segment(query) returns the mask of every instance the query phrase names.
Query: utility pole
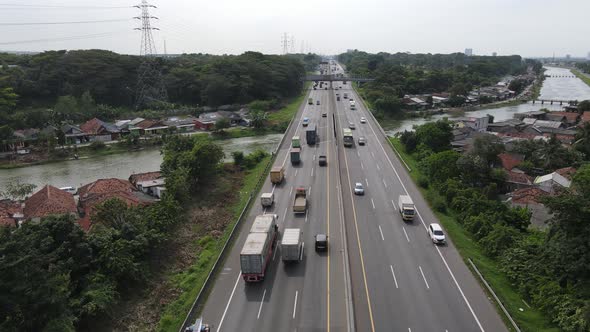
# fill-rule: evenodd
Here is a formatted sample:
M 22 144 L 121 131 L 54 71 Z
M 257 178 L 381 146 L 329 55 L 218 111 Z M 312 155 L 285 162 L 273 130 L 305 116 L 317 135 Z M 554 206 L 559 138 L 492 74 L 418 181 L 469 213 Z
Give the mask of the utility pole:
M 289 41 L 287 33 L 285 32 L 282 37 L 281 44 L 282 42 L 283 53 L 284 55 L 288 53 L 289 49 Z
M 295 53 L 295 39 L 294 35 L 291 35 L 291 39 L 290 43 L 291 49 L 291 53 Z
M 162 77 L 160 69 L 161 60 L 157 58 L 157 52 L 152 32 L 152 30 L 160 30 L 152 26 L 150 20 L 159 18 L 149 15 L 149 8 L 158 8 L 151 4 L 146 0 L 142 0 L 140 5 L 133 6 L 141 10 L 141 15 L 134 18 L 141 21 L 141 27 L 133 29 L 141 31 L 140 55 L 144 58 L 138 70 L 138 80 L 136 92 L 136 99 L 135 108 L 138 109 L 156 103 L 167 102 L 167 92 Z

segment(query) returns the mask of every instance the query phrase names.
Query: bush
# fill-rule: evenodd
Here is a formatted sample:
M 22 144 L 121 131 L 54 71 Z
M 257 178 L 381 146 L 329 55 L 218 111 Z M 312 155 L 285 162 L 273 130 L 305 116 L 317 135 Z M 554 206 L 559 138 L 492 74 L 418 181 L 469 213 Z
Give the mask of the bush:
M 234 165 L 238 166 L 242 166 L 244 162 L 245 157 L 243 152 L 241 151 L 235 151 L 231 153 L 234 160 Z
M 417 180 L 419 186 L 425 189 L 427 189 L 429 187 L 429 183 L 428 179 L 424 176 L 419 176 Z
M 90 149 L 97 151 L 106 148 L 106 144 L 104 142 L 100 141 L 94 141 L 89 145 Z
M 434 209 L 439 212 L 444 213 L 446 212 L 446 205 L 444 199 L 440 198 L 441 197 L 436 197 L 433 201 L 433 203 L 432 204 Z
M 262 150 L 256 150 L 245 157 L 243 163 L 244 167 L 248 168 L 249 169 L 253 168 L 262 160 L 269 155 L 266 151 Z

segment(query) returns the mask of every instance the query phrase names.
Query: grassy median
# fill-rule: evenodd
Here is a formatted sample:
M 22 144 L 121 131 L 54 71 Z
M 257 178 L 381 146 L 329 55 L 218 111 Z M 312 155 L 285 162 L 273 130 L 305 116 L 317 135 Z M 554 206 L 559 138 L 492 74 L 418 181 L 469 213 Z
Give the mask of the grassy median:
M 572 69 L 571 72 L 585 83 L 589 86 L 590 86 L 590 77 L 587 76 L 582 73 L 578 70 Z
M 157 329 L 159 331 L 175 332 L 179 330 L 184 320 L 206 279 L 229 236 L 240 214 L 247 204 L 250 194 L 255 192 L 260 179 L 266 176 L 267 166 L 272 160 L 272 156 L 267 156 L 253 168 L 244 172 L 241 185 L 238 189 L 238 193 L 232 198 L 232 202 L 224 207 L 222 211 L 215 212 L 232 218 L 225 228 L 221 236 L 215 238 L 209 235 L 207 235 L 195 240 L 199 251 L 194 263 L 187 269 L 169 277 L 170 281 L 176 289 L 180 290 L 181 293 L 176 300 L 168 305 L 161 316 Z
M 556 332 L 560 330 L 552 326 L 550 321 L 538 310 L 530 307 L 525 303 L 511 283 L 501 270 L 500 263 L 484 255 L 482 248 L 456 220 L 452 212 L 441 213 L 433 209 L 433 211 L 444 227 L 452 241 L 470 269 L 472 269 L 466 258 L 470 258 L 494 291 L 522 331 L 538 332 Z M 415 183 L 418 184 L 418 178 L 423 177 L 420 173 L 417 160 L 405 152 L 399 140 L 395 138 L 390 138 L 391 143 L 412 170 L 409 174 Z M 417 185 L 431 207 L 434 200 L 439 198 L 437 192 L 431 188 L 423 188 Z M 512 326 L 499 307 L 496 307 L 509 329 L 513 331 Z M 474 274 L 475 278 L 479 281 L 479 277 Z M 482 283 L 482 288 L 488 292 Z

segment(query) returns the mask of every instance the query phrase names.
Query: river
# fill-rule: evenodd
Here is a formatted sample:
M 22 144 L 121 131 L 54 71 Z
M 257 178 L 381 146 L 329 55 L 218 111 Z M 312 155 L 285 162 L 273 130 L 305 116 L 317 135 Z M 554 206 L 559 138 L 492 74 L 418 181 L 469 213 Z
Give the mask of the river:
M 576 77 L 570 77 L 573 75 L 568 69 L 552 67 L 546 67 L 545 75 L 558 76 L 571 76 L 569 77 L 548 77 L 544 80 L 539 99 L 570 100 L 578 100 L 580 101 L 590 99 L 590 87 L 581 80 Z M 543 108 L 556 111 L 562 110 L 563 106 L 556 104 L 553 105 L 528 102 L 520 105 L 508 106 L 490 109 L 482 109 L 464 113 L 461 117 L 466 116 L 480 117 L 488 114 L 493 115 L 495 122 L 513 118 L 514 114 L 532 111 L 537 111 Z M 452 119 L 454 115 L 448 114 L 440 114 L 427 118 L 415 118 L 391 123 L 384 127 L 384 130 L 390 135 L 407 130 L 412 130 L 414 125 L 419 125 L 447 117 Z
M 65 186 L 74 186 L 78 187 L 101 178 L 128 178 L 131 174 L 158 170 L 163 159 L 158 148 L 129 153 L 97 157 L 81 160 L 67 161 L 7 170 L 0 170 L 0 191 L 11 181 L 19 180 L 23 182 L 35 184 L 40 188 L 46 184 L 50 184 L 58 187 Z M 547 77 L 541 90 L 540 98 L 545 99 L 583 100 L 590 99 L 590 88 L 584 82 L 577 78 L 567 77 Z M 242 151 L 246 153 L 259 149 L 273 151 L 282 137 L 281 133 L 272 135 L 225 140 L 217 142 L 223 147 L 227 160 L 231 160 L 231 151 Z M 471 112 L 466 112 L 463 116 L 483 116 L 487 114 L 493 115 L 496 121 L 512 118 L 514 114 L 547 108 L 553 110 L 560 110 L 562 106 L 556 105 L 526 103 L 515 106 L 509 106 L 492 109 L 483 109 Z M 413 126 L 451 116 L 447 114 L 441 114 L 426 119 L 420 118 L 404 120 L 390 125 L 384 128 L 388 134 L 392 135 L 400 131 L 411 130 Z M 565 76 L 572 76 L 568 69 L 547 67 L 546 75 Z
M 0 170 L 0 192 L 9 182 L 18 181 L 35 184 L 38 190 L 46 184 L 50 184 L 57 187 L 70 186 L 78 187 L 101 178 L 119 178 L 126 179 L 132 174 L 159 170 L 163 159 L 159 149 L 154 148 L 134 152 L 95 157 L 86 159 L 66 161 L 6 170 Z M 227 161 L 231 161 L 231 151 L 242 151 L 246 154 L 255 150 L 260 149 L 270 152 L 274 151 L 282 137 L 282 133 L 263 136 L 221 140 L 215 142 L 223 147 Z

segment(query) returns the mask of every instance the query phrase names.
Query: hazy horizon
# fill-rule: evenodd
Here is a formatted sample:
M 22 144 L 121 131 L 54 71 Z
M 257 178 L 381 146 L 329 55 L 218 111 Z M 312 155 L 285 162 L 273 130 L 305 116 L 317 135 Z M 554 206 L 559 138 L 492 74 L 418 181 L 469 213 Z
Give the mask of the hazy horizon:
M 164 53 L 164 39 L 168 54 L 191 53 L 240 54 L 246 51 L 257 51 L 270 54 L 282 54 L 281 37 L 285 32 L 294 37 L 295 43 L 289 50 L 298 53 L 302 50 L 323 54 L 338 54 L 352 48 L 372 53 L 382 52 L 441 53 L 461 52 L 470 47 L 475 55 L 491 55 L 494 51 L 499 55 L 519 54 L 525 57 L 564 57 L 567 53 L 576 58 L 585 58 L 590 50 L 585 37 L 590 34 L 590 25 L 585 24 L 585 13 L 590 12 L 590 1 L 572 0 L 557 3 L 546 0 L 524 0 L 516 2 L 509 0 L 482 1 L 464 0 L 451 0 L 444 2 L 432 0 L 399 1 L 371 0 L 360 3 L 348 0 L 316 2 L 305 0 L 294 3 L 285 3 L 268 0 L 253 0 L 246 2 L 223 0 L 202 4 L 177 0 L 151 0 L 159 8 L 151 9 L 150 14 L 159 18 L 152 23 L 160 31 L 153 31 L 158 53 Z M 126 54 L 139 54 L 140 32 L 133 30 L 141 24 L 132 17 L 140 15 L 140 10 L 132 7 L 141 1 L 115 0 L 104 0 L 99 4 L 85 0 L 31 0 L 21 4 L 14 0 L 8 3 L 0 3 L 0 51 L 19 51 L 40 52 L 45 50 L 74 49 L 105 49 Z M 89 22 L 105 22 L 69 24 L 44 24 L 40 23 Z

